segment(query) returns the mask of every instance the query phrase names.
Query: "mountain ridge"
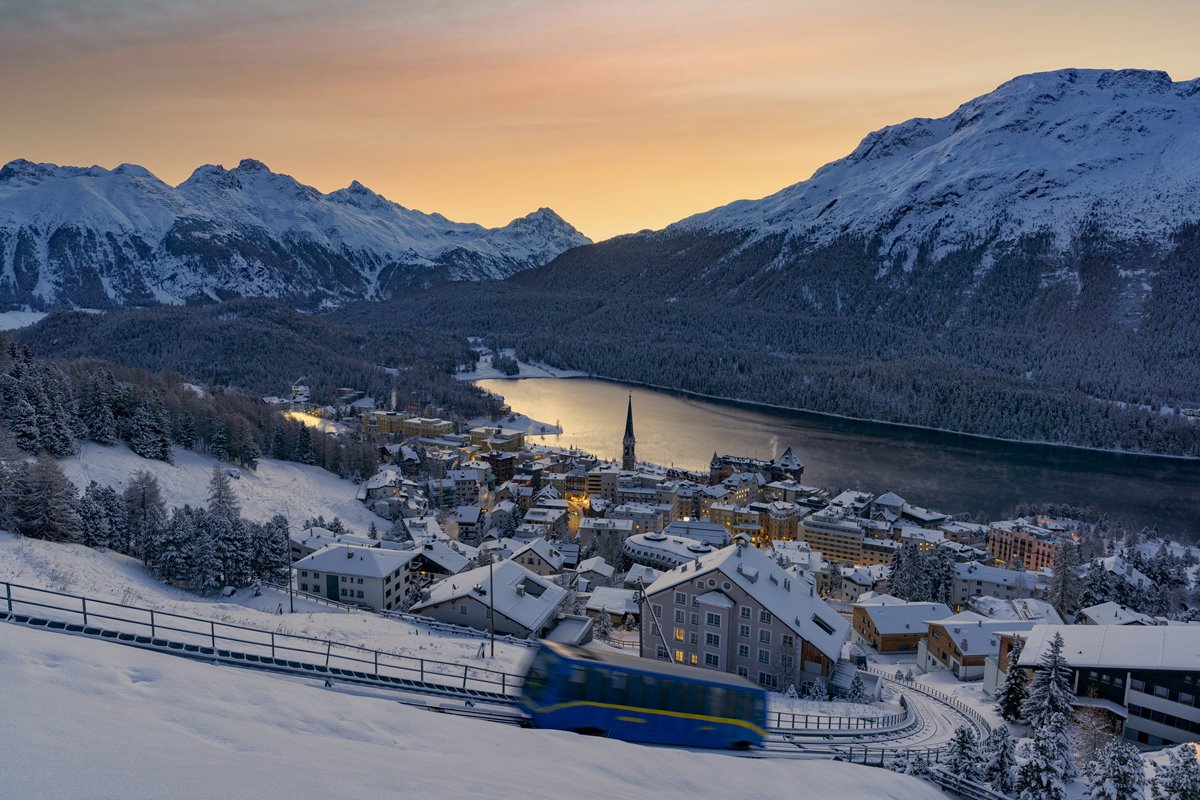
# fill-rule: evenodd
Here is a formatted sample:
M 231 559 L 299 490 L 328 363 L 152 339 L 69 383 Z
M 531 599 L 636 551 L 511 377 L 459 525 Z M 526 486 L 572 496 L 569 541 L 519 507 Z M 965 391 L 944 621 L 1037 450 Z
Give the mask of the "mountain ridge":
M 496 228 L 452 221 L 440 214 L 415 211 L 389 200 L 358 182 L 326 194 L 248 158 L 231 169 L 211 164 L 201 166 L 174 188 L 138 165 L 74 167 L 16 159 L 0 168 L 0 305 L 101 307 L 219 300 L 234 296 L 270 296 L 311 307 L 363 298 L 382 299 L 397 291 L 453 280 L 500 278 L 547 262 L 562 252 L 591 241 L 547 207 Z

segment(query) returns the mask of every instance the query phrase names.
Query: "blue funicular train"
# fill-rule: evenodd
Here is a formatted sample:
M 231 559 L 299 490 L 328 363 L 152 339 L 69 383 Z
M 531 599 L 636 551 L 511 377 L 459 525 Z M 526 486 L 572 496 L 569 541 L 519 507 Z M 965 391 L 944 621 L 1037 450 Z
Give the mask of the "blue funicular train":
M 568 730 L 580 733 L 607 736 L 628 741 L 702 747 L 745 749 L 762 745 L 765 736 L 767 699 L 766 692 L 740 677 L 706 669 L 658 662 L 613 652 L 541 642 L 527 671 L 519 703 L 534 727 Z

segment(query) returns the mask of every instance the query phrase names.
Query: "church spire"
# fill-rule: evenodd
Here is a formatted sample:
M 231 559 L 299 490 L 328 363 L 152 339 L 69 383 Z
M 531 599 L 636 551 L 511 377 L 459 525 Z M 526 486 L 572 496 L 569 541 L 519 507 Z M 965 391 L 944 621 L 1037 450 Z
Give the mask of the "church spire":
M 636 467 L 636 462 L 635 447 L 636 439 L 634 434 L 632 410 L 632 394 L 630 393 L 628 402 L 625 432 L 623 440 L 622 463 L 622 470 L 627 471 L 633 471 Z

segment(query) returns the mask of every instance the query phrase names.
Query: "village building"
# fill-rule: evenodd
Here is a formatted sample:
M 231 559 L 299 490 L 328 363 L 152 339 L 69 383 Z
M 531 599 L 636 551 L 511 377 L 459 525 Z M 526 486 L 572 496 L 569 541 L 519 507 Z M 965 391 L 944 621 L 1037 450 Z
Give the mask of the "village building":
M 375 611 L 385 611 L 401 608 L 408 592 L 415 585 L 410 565 L 416 555 L 415 551 L 361 547 L 336 544 L 324 548 L 301 559 L 293 565 L 294 579 L 299 590 L 344 603 L 367 607 Z
M 1037 624 L 1033 621 L 1011 620 L 991 620 L 971 611 L 964 611 L 946 618 L 927 620 L 928 631 L 925 639 L 920 642 L 917 658 L 917 665 L 926 672 L 944 669 L 949 671 L 961 681 L 983 680 L 985 671 L 985 663 L 988 656 L 998 654 L 1000 646 L 999 632 L 1027 631 Z
M 511 559 L 540 576 L 555 575 L 563 571 L 564 559 L 562 552 L 544 538 L 539 537 L 531 540 L 512 554 Z
M 920 643 L 928 633 L 928 626 L 924 620 L 950 617 L 952 613 L 949 607 L 942 603 L 922 602 L 909 602 L 886 595 L 877 595 L 869 599 L 853 605 L 852 626 L 858 637 L 880 653 L 916 653 Z
M 818 596 L 813 585 L 790 574 L 757 549 L 740 539 L 734 545 L 704 554 L 663 574 L 646 592 L 648 612 L 642 620 L 642 656 L 741 675 L 761 686 L 777 688 L 828 679 L 839 659 L 850 625 Z
M 422 593 L 422 599 L 412 607 L 411 612 L 444 622 L 489 631 L 489 618 L 493 619 L 496 633 L 524 638 L 536 637 L 543 638 L 553 629 L 558 613 L 568 591 L 511 560 L 469 570 L 442 581 Z

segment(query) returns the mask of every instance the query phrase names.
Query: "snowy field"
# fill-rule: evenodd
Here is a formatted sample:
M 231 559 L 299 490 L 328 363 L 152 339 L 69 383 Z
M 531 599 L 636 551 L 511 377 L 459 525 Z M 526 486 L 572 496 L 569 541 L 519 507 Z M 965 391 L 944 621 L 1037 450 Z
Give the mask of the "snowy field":
M 22 311 L 7 311 L 5 312 L 0 312 L 0 330 L 13 330 L 32 325 L 48 315 L 44 312 Z
M 515 375 L 508 375 L 493 366 L 493 352 L 485 350 L 473 371 L 455 373 L 454 378 L 464 381 L 472 381 L 488 379 L 553 378 L 588 377 L 587 373 L 578 371 L 554 368 L 543 364 L 518 362 L 519 372 Z M 498 353 L 515 358 L 515 351 L 511 349 L 502 349 Z
M 378 527 L 386 524 L 356 499 L 358 487 L 352 482 L 342 479 L 319 467 L 262 458 L 256 471 L 238 469 L 240 479 L 230 481 L 242 507 L 243 516 L 254 521 L 265 521 L 275 514 L 284 514 L 295 530 L 308 518 L 320 515 L 329 520 L 336 515 L 355 533 L 366 534 L 373 521 Z M 81 492 L 91 480 L 121 490 L 132 474 L 140 470 L 150 471 L 159 480 L 167 506 L 206 505 L 209 482 L 214 465 L 229 470 L 229 465 L 203 454 L 177 448 L 172 449 L 174 464 L 141 458 L 123 445 L 107 447 L 91 442 L 82 442 L 79 455 L 59 461 L 66 475 Z
M 825 761 L 767 761 L 647 747 L 553 731 L 526 730 L 404 707 L 375 692 L 324 688 L 320 680 L 284 678 L 0 623 L 0 674 L 4 675 L 0 717 L 5 720 L 4 795 L 11 797 L 106 800 L 317 797 L 488 798 L 607 800 L 626 797 L 689 800 L 711 797 L 766 800 L 797 796 L 832 797 L 842 800 L 933 800 L 947 797 L 926 783 L 884 770 Z
M 111 551 L 98 551 L 83 546 L 45 542 L 0 532 L 0 580 L 22 585 L 216 621 L 348 644 L 414 657 L 455 662 L 513 673 L 522 673 L 529 648 L 497 642 L 495 658 L 475 658 L 484 637 L 432 633 L 425 627 L 365 613 L 343 613 L 330 607 L 298 600 L 296 613 L 275 614 L 280 605 L 286 611 L 289 607 L 286 593 L 267 589 L 261 597 L 254 597 L 250 590 L 241 590 L 231 598 L 206 599 L 155 581 L 137 560 Z

